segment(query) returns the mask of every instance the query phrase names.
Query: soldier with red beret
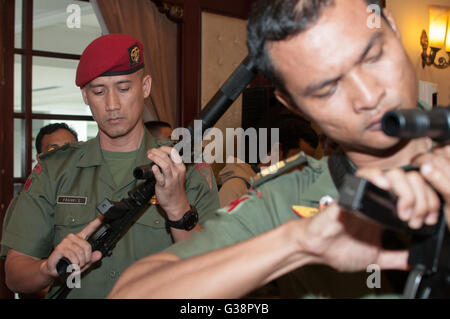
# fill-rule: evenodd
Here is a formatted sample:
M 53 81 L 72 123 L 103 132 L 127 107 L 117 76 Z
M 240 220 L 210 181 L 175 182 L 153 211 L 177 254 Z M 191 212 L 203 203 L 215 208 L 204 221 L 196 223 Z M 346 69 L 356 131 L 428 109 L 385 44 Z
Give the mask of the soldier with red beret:
M 80 267 L 83 272 L 79 288 L 73 288 L 67 298 L 102 298 L 107 295 L 120 275 L 129 265 L 143 257 L 160 251 L 174 243 L 190 237 L 219 205 L 216 183 L 207 180 L 193 166 L 186 167 L 165 140 L 157 140 L 144 128 L 143 117 L 144 99 L 150 95 L 152 78 L 144 73 L 143 46 L 139 40 L 123 34 L 109 34 L 94 40 L 83 52 L 77 69 L 76 85 L 80 87 L 84 102 L 90 107 L 93 117 L 98 125 L 98 137 L 86 142 L 67 144 L 42 155 L 38 166 L 29 177 L 24 190 L 8 209 L 3 232 L 1 256 L 6 256 L 5 268 L 7 286 L 13 291 L 27 294 L 36 292 L 50 285 L 49 296 L 64 283 L 57 281 L 56 264 L 63 256 Z M 111 256 L 102 257 L 100 252 L 92 250 L 86 239 L 102 224 L 96 206 L 105 198 L 115 201 L 128 197 L 128 193 L 143 182 L 135 180 L 132 173 L 132 168 L 151 163 L 157 164 L 152 167 L 156 180 L 156 193 L 157 205 L 149 205 L 141 216 L 117 244 Z M 190 226 L 185 217 L 198 214 L 198 223 Z

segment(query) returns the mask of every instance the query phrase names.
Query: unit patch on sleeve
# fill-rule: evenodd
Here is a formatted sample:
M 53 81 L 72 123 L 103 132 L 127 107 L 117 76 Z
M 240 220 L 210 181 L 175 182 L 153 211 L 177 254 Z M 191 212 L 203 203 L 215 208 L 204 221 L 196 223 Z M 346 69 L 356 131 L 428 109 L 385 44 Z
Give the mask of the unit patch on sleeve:
M 299 206 L 293 205 L 292 208 L 294 213 L 300 217 L 303 218 L 309 218 L 317 214 L 319 211 L 317 208 L 304 206 Z
M 211 167 L 208 163 L 202 162 L 203 163 L 198 163 L 195 167 L 195 168 L 206 180 L 211 191 L 213 187 L 213 173 Z
M 42 171 L 42 165 L 38 162 L 35 166 L 33 170 L 37 174 L 39 175 Z
M 233 201 L 223 208 L 227 213 L 231 213 L 232 212 L 244 202 L 250 199 L 252 197 L 248 195 L 245 195 Z

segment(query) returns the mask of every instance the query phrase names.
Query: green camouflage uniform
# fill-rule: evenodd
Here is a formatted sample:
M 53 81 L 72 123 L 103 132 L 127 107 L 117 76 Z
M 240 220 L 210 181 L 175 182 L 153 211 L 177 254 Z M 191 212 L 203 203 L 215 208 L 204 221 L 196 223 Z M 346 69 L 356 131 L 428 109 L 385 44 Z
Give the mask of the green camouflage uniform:
M 13 200 L 8 210 L 3 231 L 1 256 L 5 257 L 9 248 L 37 258 L 47 258 L 56 246 L 70 233 L 77 233 L 100 214 L 95 207 L 106 198 L 116 201 L 129 197 L 128 192 L 144 181 L 136 182 L 131 172 L 121 187 L 117 186 L 103 157 L 98 136 L 87 142 L 67 144 L 43 155 L 30 176 L 24 189 L 17 198 Z M 158 205 L 151 205 L 117 244 L 111 256 L 103 258 L 100 265 L 83 273 L 81 280 L 81 288 L 72 290 L 67 298 L 105 298 L 122 272 L 135 261 L 165 249 L 173 243 L 170 231 L 166 228 L 165 220 Z M 202 225 L 219 206 L 217 187 L 211 170 L 205 165 L 188 165 L 185 188 L 189 203 L 197 208 L 199 215 L 199 221 Z M 155 140 L 146 129 L 143 140 L 137 154 L 135 166 L 148 164 L 147 150 L 167 144 L 167 140 Z M 59 287 L 55 285 L 48 294 L 51 295 Z

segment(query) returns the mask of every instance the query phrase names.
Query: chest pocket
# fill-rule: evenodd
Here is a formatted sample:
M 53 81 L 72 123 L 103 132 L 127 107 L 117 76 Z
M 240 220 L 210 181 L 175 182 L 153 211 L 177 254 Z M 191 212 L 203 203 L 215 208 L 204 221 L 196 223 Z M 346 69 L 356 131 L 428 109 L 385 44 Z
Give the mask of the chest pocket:
M 63 240 L 68 234 L 73 233 L 75 234 L 79 232 L 90 222 L 96 218 L 99 214 L 96 210 L 95 205 L 91 204 L 86 205 L 78 204 L 57 204 L 55 208 L 54 224 L 55 226 L 54 231 L 55 229 L 55 243 L 54 241 L 55 246 Z
M 164 214 L 160 207 L 156 205 L 151 205 L 141 216 L 132 227 L 130 233 L 134 255 L 136 260 L 158 252 L 173 244 L 173 242 L 170 231 L 166 227 Z
M 136 224 L 139 224 L 144 226 L 148 226 L 152 228 L 158 229 L 162 229 L 166 228 L 165 222 L 164 213 L 161 208 L 157 205 L 152 205 L 147 208 L 147 209 L 140 217 L 136 222 Z

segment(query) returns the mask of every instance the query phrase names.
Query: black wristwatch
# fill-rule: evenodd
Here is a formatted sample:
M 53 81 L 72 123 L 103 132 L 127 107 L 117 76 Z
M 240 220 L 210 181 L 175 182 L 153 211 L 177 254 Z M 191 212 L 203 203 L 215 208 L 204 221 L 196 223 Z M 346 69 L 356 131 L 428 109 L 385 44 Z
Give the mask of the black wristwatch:
M 186 212 L 182 218 L 176 221 L 172 221 L 168 219 L 167 214 L 165 218 L 166 220 L 166 224 L 171 227 L 178 229 L 182 229 L 188 231 L 192 230 L 196 225 L 198 221 L 198 214 L 197 210 L 194 206 L 190 205 L 190 210 Z

